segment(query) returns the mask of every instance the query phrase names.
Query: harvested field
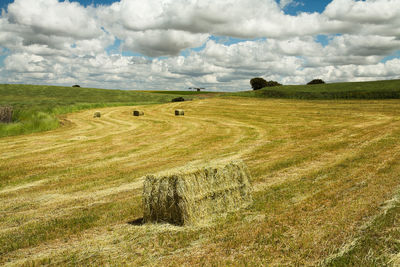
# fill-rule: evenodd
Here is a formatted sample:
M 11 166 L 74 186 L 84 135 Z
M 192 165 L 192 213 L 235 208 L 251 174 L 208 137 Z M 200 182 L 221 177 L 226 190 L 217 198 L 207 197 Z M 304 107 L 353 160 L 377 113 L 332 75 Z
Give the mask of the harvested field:
M 100 109 L 102 120 L 92 119 L 93 110 L 70 114 L 63 119 L 63 126 L 53 131 L 0 139 L 0 260 L 0 265 L 12 266 L 29 265 L 149 265 L 153 266 L 212 265 L 316 265 L 359 237 L 361 228 L 379 215 L 385 202 L 396 195 L 400 181 L 400 113 L 398 100 L 358 101 L 322 101 L 270 100 L 246 98 L 215 99 L 139 107 L 147 114 L 140 121 L 133 117 L 131 107 L 116 107 Z M 253 205 L 234 213 L 229 213 L 214 221 L 202 226 L 142 225 L 136 223 L 143 217 L 142 206 L 143 176 L 190 164 L 201 166 L 220 160 L 232 160 L 241 158 L 247 164 L 253 177 Z M 184 120 L 177 118 L 170 110 L 183 109 L 188 112 Z M 393 257 L 399 253 L 393 245 L 389 254 Z

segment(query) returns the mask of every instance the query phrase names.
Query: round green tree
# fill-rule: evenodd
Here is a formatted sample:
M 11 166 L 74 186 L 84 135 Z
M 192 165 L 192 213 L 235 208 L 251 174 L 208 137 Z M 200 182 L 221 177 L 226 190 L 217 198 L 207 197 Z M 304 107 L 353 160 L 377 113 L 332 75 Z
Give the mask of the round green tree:
M 267 86 L 267 81 L 265 79 L 258 77 L 254 78 L 250 80 L 251 87 L 252 85 L 253 90 L 257 90 L 263 88 Z

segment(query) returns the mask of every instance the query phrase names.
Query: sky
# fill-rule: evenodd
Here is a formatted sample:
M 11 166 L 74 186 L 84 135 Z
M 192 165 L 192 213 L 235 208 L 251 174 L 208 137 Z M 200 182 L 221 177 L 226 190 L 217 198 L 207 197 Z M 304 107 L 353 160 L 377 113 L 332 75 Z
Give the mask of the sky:
M 400 79 L 400 0 L 161 0 L 81 0 L 77 1 L 45 0 L 0 0 L 0 83 L 42 84 L 70 86 L 76 84 L 86 87 L 137 90 L 186 90 L 191 87 L 203 87 L 210 91 L 241 91 L 251 89 L 249 79 L 256 77 L 277 81 L 283 84 L 303 84 L 317 78 L 330 82 Z

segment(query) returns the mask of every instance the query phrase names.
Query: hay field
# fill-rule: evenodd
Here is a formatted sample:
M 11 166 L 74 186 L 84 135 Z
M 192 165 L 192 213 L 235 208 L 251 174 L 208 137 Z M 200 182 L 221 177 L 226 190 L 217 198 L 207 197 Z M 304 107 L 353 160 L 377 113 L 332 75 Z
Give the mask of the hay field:
M 69 87 L 38 85 L 8 84 L 0 84 L 0 106 L 10 106 L 14 108 L 12 124 L 0 124 L 0 138 L 7 136 L 13 136 L 23 134 L 46 131 L 55 129 L 59 126 L 59 122 L 56 116 L 83 110 L 115 106 L 130 106 L 150 104 L 158 104 L 170 102 L 173 98 L 177 97 L 178 92 L 171 94 L 158 94 L 147 92 L 142 92 L 127 90 L 112 90 L 78 87 Z M 193 98 L 200 96 L 194 92 L 182 92 L 182 95 L 193 95 Z
M 0 265 L 10 266 L 59 265 L 140 265 L 163 266 L 202 265 L 224 266 L 229 265 L 299 265 L 336 264 L 361 261 L 365 263 L 398 262 L 398 224 L 400 211 L 397 198 L 400 181 L 400 100 L 331 101 L 272 100 L 247 98 L 212 98 L 195 101 L 136 107 L 145 112 L 146 116 L 132 117 L 132 107 L 114 107 L 99 109 L 102 118 L 93 118 L 93 110 L 70 114 L 63 120 L 63 126 L 52 131 L 0 139 Z M 220 160 L 240 158 L 247 164 L 253 176 L 253 205 L 239 212 L 229 214 L 205 225 L 181 227 L 168 225 L 140 225 L 143 176 L 149 173 L 155 173 L 189 164 L 198 165 Z M 185 116 L 174 116 L 174 109 L 185 109 Z

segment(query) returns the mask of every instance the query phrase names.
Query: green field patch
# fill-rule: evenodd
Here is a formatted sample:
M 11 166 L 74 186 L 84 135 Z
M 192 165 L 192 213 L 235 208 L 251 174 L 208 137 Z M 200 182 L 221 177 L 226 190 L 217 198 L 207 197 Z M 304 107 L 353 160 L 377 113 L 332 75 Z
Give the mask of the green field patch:
M 0 137 L 11 136 L 51 130 L 57 128 L 59 125 L 58 115 L 70 113 L 88 109 L 119 106 L 130 106 L 156 104 L 165 103 L 169 102 L 178 95 L 184 96 L 188 93 L 198 93 L 196 92 L 176 92 L 170 93 L 166 92 L 162 94 L 156 93 L 134 91 L 122 90 L 112 90 L 89 88 L 82 88 L 51 86 L 8 84 L 0 84 L 0 106 L 12 106 L 14 110 L 13 117 L 13 123 L 9 124 L 4 124 L 0 123 Z
M 231 94 L 232 95 L 247 97 L 268 98 L 279 98 L 302 99 L 400 99 L 400 80 L 388 80 L 386 81 L 360 82 L 332 83 L 328 84 L 304 85 L 290 85 L 271 87 L 267 87 L 259 90 L 235 93 Z

